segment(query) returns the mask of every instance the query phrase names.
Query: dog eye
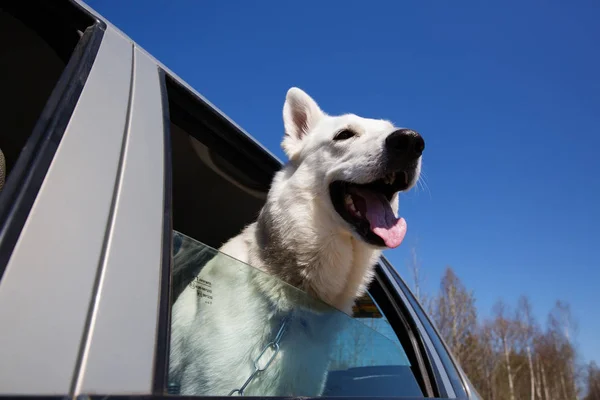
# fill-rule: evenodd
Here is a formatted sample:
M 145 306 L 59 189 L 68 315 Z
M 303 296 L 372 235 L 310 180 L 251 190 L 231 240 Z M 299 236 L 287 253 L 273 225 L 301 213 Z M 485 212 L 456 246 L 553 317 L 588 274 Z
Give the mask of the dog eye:
M 345 140 L 353 137 L 354 135 L 355 137 L 355 132 L 354 132 L 350 130 L 346 129 L 337 133 L 333 139 L 334 140 L 338 141 L 339 140 Z

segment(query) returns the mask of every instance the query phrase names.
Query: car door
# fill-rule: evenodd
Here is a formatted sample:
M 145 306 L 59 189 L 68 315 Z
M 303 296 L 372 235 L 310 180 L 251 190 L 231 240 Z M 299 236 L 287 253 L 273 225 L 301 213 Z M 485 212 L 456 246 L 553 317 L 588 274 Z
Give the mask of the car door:
M 3 46 L 3 72 L 9 71 L 14 84 L 1 93 L 5 124 L 0 145 L 6 157 L 7 178 L 0 196 L 1 229 L 0 234 L 0 326 L 0 392 L 7 394 L 63 395 L 72 392 L 78 369 L 85 361 L 86 337 L 91 329 L 90 306 L 97 304 L 96 292 L 103 282 L 102 269 L 110 242 L 110 230 L 118 205 L 116 189 L 122 167 L 132 86 L 133 47 L 130 41 L 75 4 L 68 2 L 44 3 L 13 2 L 2 5 L 2 39 L 15 46 Z M 46 96 L 38 101 L 37 96 L 44 93 L 45 83 L 50 83 Z M 50 82 L 55 66 L 65 65 L 56 68 L 56 80 Z

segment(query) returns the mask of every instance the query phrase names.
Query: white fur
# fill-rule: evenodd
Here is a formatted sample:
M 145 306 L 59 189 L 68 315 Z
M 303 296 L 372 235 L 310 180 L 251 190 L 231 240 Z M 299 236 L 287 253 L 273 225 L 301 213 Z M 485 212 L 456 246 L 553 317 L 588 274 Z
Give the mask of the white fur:
M 188 286 L 173 306 L 170 372 L 170 378 L 180 385 L 182 395 L 225 395 L 242 385 L 253 371 L 253 361 L 268 342 L 273 338 L 280 326 L 281 316 L 293 309 L 301 318 L 291 321 L 275 361 L 247 387 L 245 395 L 274 396 L 318 396 L 323 389 L 329 357 L 328 348 L 347 317 L 339 312 L 326 312 L 316 303 L 298 305 L 297 290 L 282 282 L 288 281 L 313 296 L 350 315 L 355 299 L 364 293 L 373 276 L 373 266 L 383 250 L 365 243 L 336 212 L 330 200 L 329 185 L 335 179 L 367 184 L 378 176 L 385 137 L 396 129 L 389 121 L 362 118 L 352 114 L 334 117 L 325 114 L 313 100 L 300 89 L 293 88 L 288 91 L 283 111 L 285 134 L 282 146 L 291 161 L 275 175 L 262 216 L 270 222 L 277 236 L 271 236 L 294 261 L 293 270 L 284 265 L 274 265 L 265 258 L 260 238 L 265 234 L 257 221 L 222 246 L 219 254 L 202 269 L 199 276 L 212 284 L 213 302 L 209 305 L 198 298 L 195 288 Z M 334 135 L 346 127 L 356 132 L 357 136 L 345 141 L 332 141 Z M 398 204 L 396 194 L 391 202 L 393 210 L 397 214 Z M 241 268 L 231 257 L 252 266 Z M 412 186 L 418 177 L 420 161 Z

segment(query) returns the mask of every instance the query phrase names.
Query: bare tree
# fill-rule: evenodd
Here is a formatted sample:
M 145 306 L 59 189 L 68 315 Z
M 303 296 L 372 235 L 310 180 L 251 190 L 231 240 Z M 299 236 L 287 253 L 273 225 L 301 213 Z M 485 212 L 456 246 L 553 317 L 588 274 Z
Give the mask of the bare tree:
M 550 329 L 561 332 L 566 341 L 571 342 L 578 329 L 578 325 L 571 312 L 570 305 L 562 300 L 557 300 L 554 307 L 549 314 L 548 321 Z
M 595 362 L 591 362 L 587 367 L 586 381 L 587 385 L 587 393 L 583 400 L 600 400 L 600 369 Z
M 515 400 L 515 389 L 514 385 L 515 377 L 515 372 L 511 364 L 511 353 L 513 352 L 514 342 L 517 337 L 517 330 L 514 321 L 508 315 L 507 307 L 501 299 L 493 306 L 493 312 L 495 316 L 493 326 L 493 332 L 499 345 L 499 349 L 503 354 L 509 389 L 509 396 L 510 400 Z
M 532 349 L 533 345 L 533 341 L 536 331 L 536 324 L 533 315 L 531 304 L 527 296 L 521 296 L 518 301 L 517 318 L 520 330 L 520 337 L 527 356 L 529 377 L 530 377 L 530 399 L 535 400 L 536 394 L 535 374 L 534 370 Z
M 492 307 L 492 320 L 481 322 L 477 320 L 477 312 L 474 293 L 467 289 L 450 266 L 444 272 L 437 295 L 431 298 L 432 316 L 441 334 L 459 363 L 479 393 L 489 400 L 571 400 L 579 398 L 586 400 L 600 400 L 600 369 L 594 364 L 584 366 L 577 362 L 578 355 L 575 343 L 577 324 L 568 304 L 559 300 L 548 315 L 546 325 L 541 325 L 536 321 L 530 300 L 525 296 L 521 296 L 513 310 L 501 300 Z M 408 265 L 413 274 L 415 294 L 422 299 L 424 295 L 421 283 L 422 276 L 417 251 L 413 247 Z M 580 388 L 587 387 L 585 394 Z
M 412 275 L 413 279 L 413 286 L 416 298 L 420 303 L 421 299 L 421 294 L 420 287 L 422 278 L 421 275 L 421 264 L 417 257 L 416 245 L 412 245 L 410 249 L 410 258 L 408 263 L 408 267 Z
M 572 340 L 578 329 L 577 324 L 570 310 L 570 305 L 562 301 L 558 300 L 548 316 L 548 326 L 549 334 L 552 335 L 557 357 L 560 362 L 556 366 L 561 368 L 557 372 L 561 387 L 561 391 L 565 399 L 576 399 L 578 392 L 575 381 L 575 351 Z
M 452 352 L 466 372 L 469 368 L 467 361 L 470 357 L 470 352 L 475 351 L 469 344 L 471 338 L 476 335 L 477 323 L 477 317 L 475 305 L 475 299 L 473 293 L 466 289 L 458 277 L 450 267 L 447 267 L 441 282 L 439 295 L 435 300 L 433 313 L 438 329 L 449 346 Z
M 417 248 L 418 242 L 415 242 L 410 248 L 410 256 L 407 265 L 410 274 L 411 274 L 413 282 L 413 291 L 415 296 L 426 312 L 430 315 L 433 314 L 431 298 L 422 292 L 422 287 L 425 281 L 421 261 L 418 256 Z
M 472 356 L 465 364 L 464 370 L 481 395 L 488 400 L 494 400 L 496 397 L 496 389 L 494 383 L 494 379 L 498 362 L 498 354 L 494 349 L 492 329 L 491 323 L 487 321 L 477 328 L 477 334 L 471 337 Z

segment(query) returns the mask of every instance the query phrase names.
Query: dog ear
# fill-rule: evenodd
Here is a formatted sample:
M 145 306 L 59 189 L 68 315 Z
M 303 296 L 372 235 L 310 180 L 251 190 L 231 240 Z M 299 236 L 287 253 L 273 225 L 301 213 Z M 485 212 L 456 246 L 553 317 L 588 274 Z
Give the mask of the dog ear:
M 293 87 L 288 90 L 283 110 L 283 116 L 285 132 L 285 136 L 282 143 L 282 147 L 291 161 L 298 155 L 301 148 L 301 142 L 305 135 L 309 133 L 324 114 L 314 100 L 307 94 L 299 88 Z

